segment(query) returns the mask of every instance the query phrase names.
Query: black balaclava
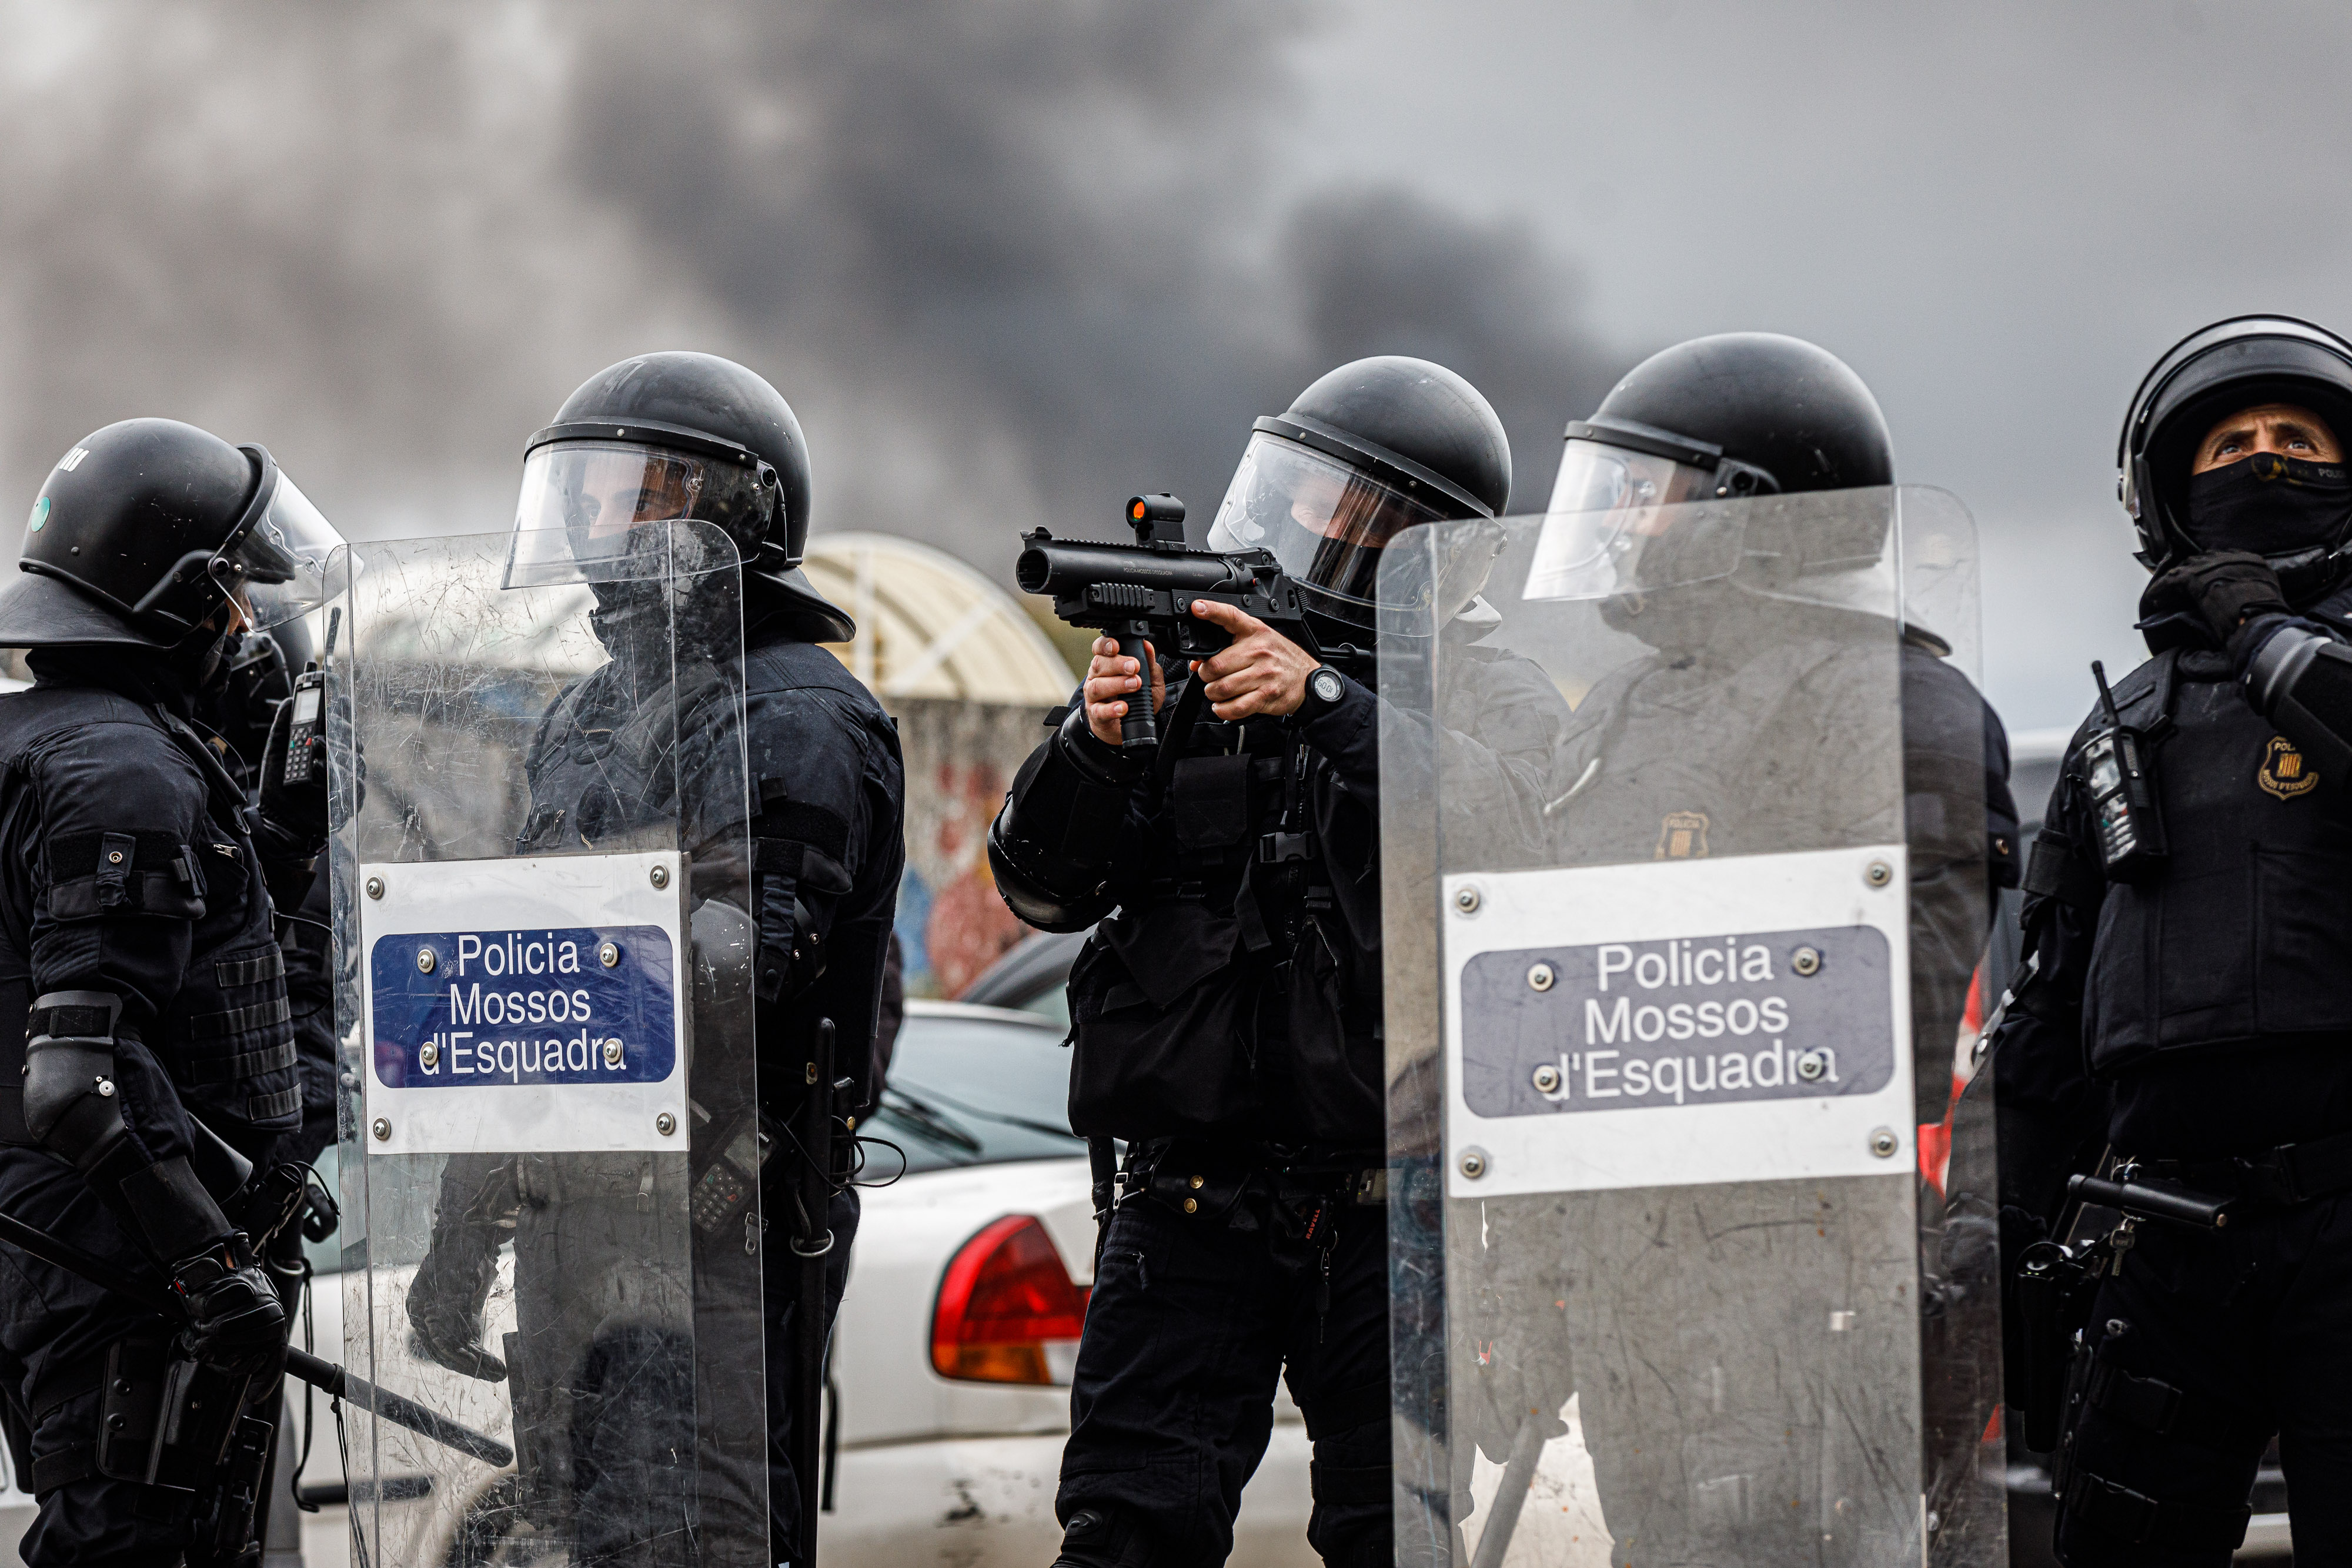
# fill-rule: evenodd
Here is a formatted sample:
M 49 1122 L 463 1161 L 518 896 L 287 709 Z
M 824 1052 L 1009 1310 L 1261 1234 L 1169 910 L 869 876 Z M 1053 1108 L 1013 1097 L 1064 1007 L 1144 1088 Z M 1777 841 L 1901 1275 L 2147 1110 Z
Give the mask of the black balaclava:
M 2352 524 L 2352 472 L 2345 465 L 2289 458 L 2274 453 L 2258 453 L 2238 462 L 2192 476 L 2188 486 L 2185 528 L 2200 550 L 2237 549 L 2276 558 L 2327 547 L 2340 540 Z

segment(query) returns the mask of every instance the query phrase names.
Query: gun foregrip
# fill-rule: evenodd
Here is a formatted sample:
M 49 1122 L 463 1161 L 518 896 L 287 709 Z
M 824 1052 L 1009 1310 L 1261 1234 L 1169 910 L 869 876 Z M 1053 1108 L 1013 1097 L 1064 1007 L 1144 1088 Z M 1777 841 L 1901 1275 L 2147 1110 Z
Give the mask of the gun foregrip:
M 1117 637 L 1121 655 L 1137 660 L 1141 682 L 1137 691 L 1128 698 L 1128 710 L 1121 722 L 1121 747 L 1124 752 L 1139 752 L 1156 749 L 1158 740 L 1152 697 L 1152 654 L 1144 635 L 1121 633 Z

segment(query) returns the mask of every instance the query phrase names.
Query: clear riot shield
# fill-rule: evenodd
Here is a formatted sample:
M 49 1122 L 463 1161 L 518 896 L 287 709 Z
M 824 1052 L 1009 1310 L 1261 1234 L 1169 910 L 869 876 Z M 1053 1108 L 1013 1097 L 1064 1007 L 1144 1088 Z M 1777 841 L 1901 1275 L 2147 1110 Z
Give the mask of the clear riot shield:
M 1989 1075 L 1964 1099 L 1971 982 L 1990 927 L 1971 522 L 1942 492 L 1880 489 L 1427 527 L 1390 546 L 1381 579 L 1382 797 L 1398 1562 L 1417 1564 L 2005 1564 L 1990 1113 Z
M 375 1383 L 512 1446 L 513 1463 L 498 1467 L 354 1409 L 345 1437 L 352 1502 L 367 1560 L 379 1563 L 768 1563 L 747 798 L 743 775 L 740 570 L 723 534 L 694 522 L 646 525 L 596 556 L 561 530 L 358 544 L 345 556 L 325 638 L 340 821 L 332 843 L 343 1076 L 344 1320 L 351 1364 Z

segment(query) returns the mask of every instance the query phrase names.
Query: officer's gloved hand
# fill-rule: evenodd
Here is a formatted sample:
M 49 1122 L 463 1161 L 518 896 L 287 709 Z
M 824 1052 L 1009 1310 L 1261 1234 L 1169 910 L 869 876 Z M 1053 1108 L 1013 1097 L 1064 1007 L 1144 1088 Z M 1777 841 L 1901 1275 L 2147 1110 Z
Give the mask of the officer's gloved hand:
M 2145 601 L 2152 609 L 2178 609 L 2194 611 L 2233 653 L 2237 652 L 2234 641 L 2260 615 L 2291 613 L 2276 573 L 2261 556 L 2243 550 L 2221 550 L 2194 555 L 2159 575 L 2147 590 Z
M 256 1261 L 247 1237 L 242 1233 L 173 1264 L 171 1288 L 187 1305 L 190 1319 L 181 1336 L 182 1347 L 191 1359 L 231 1375 L 247 1375 L 269 1370 L 283 1355 L 287 1339 L 285 1315 L 277 1290 Z
M 483 1348 L 483 1312 L 495 1263 L 495 1242 L 486 1259 L 473 1245 L 472 1227 L 460 1225 L 445 1233 L 437 1228 L 434 1245 L 414 1275 L 406 1305 L 415 1348 L 436 1363 L 456 1372 L 488 1382 L 503 1382 L 509 1374 L 505 1361 Z
M 293 702 L 289 701 L 279 706 L 264 748 L 259 803 L 263 817 L 314 847 L 324 842 L 329 831 L 329 784 L 325 741 L 321 734 L 309 740 L 311 766 L 306 780 L 289 783 L 286 766 L 292 728 Z

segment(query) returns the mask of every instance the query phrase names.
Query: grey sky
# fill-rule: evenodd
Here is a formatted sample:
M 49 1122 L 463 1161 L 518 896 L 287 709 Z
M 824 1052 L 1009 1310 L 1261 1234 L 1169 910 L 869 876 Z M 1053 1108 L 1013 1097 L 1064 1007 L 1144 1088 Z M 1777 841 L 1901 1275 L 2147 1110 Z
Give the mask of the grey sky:
M 2112 490 L 2113 433 L 2133 381 L 2172 338 L 2221 313 L 2277 308 L 2341 323 L 2347 171 L 2338 154 L 2352 22 L 2326 4 L 1741 4 L 1196 0 L 811 0 L 810 4 L 384 0 L 360 9 L 258 0 L 208 6 L 26 0 L 0 11 L 0 83 L 11 100 L 0 204 L 0 493 L 29 497 L 54 455 L 96 423 L 165 412 L 268 444 L 353 533 L 500 528 L 511 505 L 520 441 L 600 364 L 652 346 L 697 346 L 746 360 L 774 378 L 803 414 L 817 460 L 819 528 L 881 527 L 933 538 L 1002 578 L 1017 527 L 1100 532 L 1129 490 L 1172 486 L 1205 516 L 1255 414 L 1276 411 L 1314 372 L 1364 351 L 1423 352 L 1485 386 L 1512 426 L 1523 506 L 1542 497 L 1559 430 L 1641 352 L 1697 332 L 1758 327 L 1811 336 L 1853 362 L 1887 407 L 1905 478 L 1958 490 L 1984 523 L 1989 686 L 2015 727 L 2072 723 L 2087 701 L 2087 658 L 2135 663 L 2131 605 L 2141 580 Z
M 1762 328 L 1812 338 L 1850 361 L 1877 392 L 1895 434 L 1900 477 L 1957 490 L 1979 517 L 1986 562 L 1987 684 L 2014 728 L 2074 724 L 2093 700 L 2086 661 L 2104 655 L 2112 674 L 2146 656 L 2129 627 L 2144 577 L 2114 492 L 2114 443 L 2131 389 L 2162 349 L 2206 320 L 2251 310 L 2284 310 L 2344 329 L 2352 319 L 2352 163 L 2345 160 L 2352 15 L 2336 5 L 2126 0 L 2040 4 L 1694 3 L 1690 0 L 1457 0 L 1444 6 L 1385 0 L 1351 12 L 1315 49 L 1305 180 L 1388 177 L 1399 168 L 1474 213 L 1525 214 L 1586 279 L 1581 317 L 1605 338 L 1638 350 L 1707 331 Z

